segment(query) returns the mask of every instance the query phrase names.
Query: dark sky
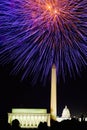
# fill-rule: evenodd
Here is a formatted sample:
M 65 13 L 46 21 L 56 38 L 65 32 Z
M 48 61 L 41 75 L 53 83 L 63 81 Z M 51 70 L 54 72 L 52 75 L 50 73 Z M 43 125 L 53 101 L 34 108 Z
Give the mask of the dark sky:
M 20 75 L 15 76 L 9 74 L 11 70 L 9 66 L 10 65 L 5 65 L 4 67 L 0 66 L 0 115 L 3 115 L 8 112 L 11 112 L 11 109 L 14 108 L 47 108 L 49 113 L 50 107 L 50 80 L 44 87 L 43 84 L 38 83 L 34 86 L 31 85 L 28 79 L 28 83 L 27 81 L 20 81 Z M 83 69 L 83 71 L 81 74 L 81 76 L 78 76 L 74 79 L 67 79 L 67 80 L 64 84 L 61 80 L 61 84 L 59 85 L 57 85 L 57 96 L 58 108 L 57 106 L 58 111 L 58 115 L 61 116 L 62 111 L 65 105 L 67 105 L 70 110 L 72 116 L 77 115 L 79 115 L 83 113 L 86 115 L 87 115 L 87 69 Z

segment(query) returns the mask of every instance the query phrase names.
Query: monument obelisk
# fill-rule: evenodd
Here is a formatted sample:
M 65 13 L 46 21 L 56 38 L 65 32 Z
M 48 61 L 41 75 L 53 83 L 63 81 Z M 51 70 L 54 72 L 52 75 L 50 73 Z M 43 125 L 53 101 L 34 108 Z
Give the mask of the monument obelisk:
M 56 77 L 57 79 L 56 72 L 56 67 L 53 63 L 51 74 L 51 105 L 50 103 L 51 107 L 50 105 L 51 108 L 50 109 L 51 119 L 56 120 L 57 114 L 57 85 L 56 87 L 57 82 Z

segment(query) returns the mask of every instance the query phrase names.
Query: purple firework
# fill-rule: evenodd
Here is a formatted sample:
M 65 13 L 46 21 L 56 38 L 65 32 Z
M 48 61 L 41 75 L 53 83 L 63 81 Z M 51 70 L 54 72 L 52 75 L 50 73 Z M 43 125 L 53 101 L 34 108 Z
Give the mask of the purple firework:
M 53 64 L 55 64 L 57 69 L 57 76 L 59 81 L 61 76 L 64 80 L 68 77 L 67 76 L 68 72 L 70 76 L 75 75 L 73 74 L 78 73 L 81 71 L 82 67 L 87 65 L 87 0 L 0 0 L 0 55 L 1 61 L 3 64 L 8 62 L 13 61 L 14 65 L 14 69 L 13 70 L 15 73 L 20 71 L 23 70 L 23 72 L 22 79 L 26 78 L 29 74 L 33 76 L 33 80 L 37 81 L 39 79 L 43 80 L 41 81 L 46 81 L 47 78 L 50 73 L 51 68 Z

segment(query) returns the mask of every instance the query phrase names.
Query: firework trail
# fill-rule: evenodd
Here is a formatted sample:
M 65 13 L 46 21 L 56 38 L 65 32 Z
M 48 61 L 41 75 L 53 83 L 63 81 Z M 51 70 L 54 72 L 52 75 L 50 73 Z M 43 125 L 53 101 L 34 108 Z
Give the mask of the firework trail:
M 71 77 L 75 75 L 75 73 L 79 74 L 80 70 L 81 72 L 82 67 L 87 65 L 87 0 L 0 0 L 0 57 L 1 63 L 5 64 L 9 62 L 13 61 L 13 72 L 16 73 L 20 72 L 22 70 L 23 72 L 22 79 L 26 78 L 30 75 L 34 76 L 33 77 L 33 81 L 35 82 L 39 79 L 42 81 L 46 81 L 47 78 L 50 72 L 53 62 L 56 66 L 58 79 L 59 81 L 61 76 L 65 81 L 68 73 Z

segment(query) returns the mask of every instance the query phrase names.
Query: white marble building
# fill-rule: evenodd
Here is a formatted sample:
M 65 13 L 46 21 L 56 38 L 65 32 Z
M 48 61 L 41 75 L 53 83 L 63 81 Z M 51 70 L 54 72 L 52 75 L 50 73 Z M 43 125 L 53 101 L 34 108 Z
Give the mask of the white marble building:
M 60 122 L 64 120 L 68 120 L 66 119 L 71 120 L 71 116 L 70 111 L 66 105 L 62 112 L 62 116 L 61 117 L 57 117 L 57 121 Z
M 8 113 L 8 123 L 12 124 L 12 122 L 14 119 L 18 119 L 18 120 L 20 123 L 20 127 L 23 128 L 37 128 L 40 122 L 46 122 L 49 127 L 50 125 L 50 114 L 48 114 L 46 109 L 12 109 L 12 113 Z

